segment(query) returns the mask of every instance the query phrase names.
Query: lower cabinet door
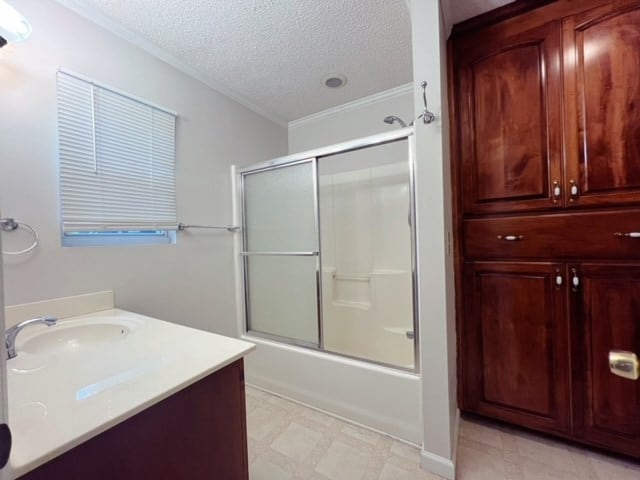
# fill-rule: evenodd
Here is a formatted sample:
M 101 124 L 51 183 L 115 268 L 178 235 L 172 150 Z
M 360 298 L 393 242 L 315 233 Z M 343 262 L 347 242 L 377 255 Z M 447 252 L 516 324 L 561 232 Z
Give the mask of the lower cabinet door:
M 640 381 L 615 375 L 610 371 L 609 355 L 612 350 L 620 350 L 634 353 L 640 358 L 640 265 L 625 265 L 581 264 L 569 266 L 571 274 L 576 276 L 578 287 L 573 289 L 573 318 L 572 339 L 574 383 L 574 434 L 591 443 L 614 449 L 625 454 L 640 456 Z M 628 363 L 629 373 L 633 375 L 633 366 Z
M 566 305 L 567 281 L 563 264 L 543 263 L 470 262 L 465 264 L 465 320 L 461 326 L 462 336 L 461 348 L 463 392 L 463 409 L 535 429 L 566 433 L 569 429 L 569 377 L 568 322 L 565 309 Z

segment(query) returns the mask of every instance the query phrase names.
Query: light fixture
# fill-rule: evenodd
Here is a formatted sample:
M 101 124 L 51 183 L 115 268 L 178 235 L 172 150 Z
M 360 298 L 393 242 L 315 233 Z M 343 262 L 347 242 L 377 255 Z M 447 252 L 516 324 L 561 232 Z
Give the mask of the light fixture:
M 16 42 L 24 40 L 29 37 L 32 31 L 31 26 L 27 19 L 4 0 L 0 0 L 0 48 L 10 42 Z
M 339 88 L 345 86 L 347 83 L 347 79 L 344 74 L 336 73 L 326 74 L 322 79 L 322 84 L 330 88 Z

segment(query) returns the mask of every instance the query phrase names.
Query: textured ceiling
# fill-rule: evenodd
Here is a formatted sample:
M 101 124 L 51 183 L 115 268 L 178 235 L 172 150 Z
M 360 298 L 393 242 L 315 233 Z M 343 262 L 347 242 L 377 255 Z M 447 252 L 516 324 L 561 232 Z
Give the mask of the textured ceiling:
M 410 15 L 405 0 L 89 0 L 75 0 L 96 12 L 106 16 L 176 57 L 208 79 L 280 120 L 289 121 L 410 82 L 412 78 Z M 329 89 L 321 84 L 322 77 L 329 73 L 344 73 L 348 79 L 347 85 L 337 89 Z
M 455 24 L 478 15 L 512 2 L 514 0 L 448 0 L 450 11 L 449 10 L 450 19 L 449 20 L 451 24 Z

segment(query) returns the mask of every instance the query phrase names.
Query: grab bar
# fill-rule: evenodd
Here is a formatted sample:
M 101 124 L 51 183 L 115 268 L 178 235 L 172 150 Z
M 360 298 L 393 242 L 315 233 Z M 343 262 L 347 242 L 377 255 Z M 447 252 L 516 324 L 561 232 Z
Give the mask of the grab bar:
M 178 223 L 177 226 L 177 230 L 181 232 L 190 229 L 211 229 L 226 230 L 231 233 L 236 232 L 240 230 L 240 226 L 226 225 L 222 226 L 206 225 L 194 225 L 190 224 Z
M 266 251 L 248 252 L 244 251 L 240 253 L 243 256 L 319 256 L 319 251 L 297 252 L 292 252 L 270 251 Z
M 371 280 L 371 276 L 369 275 L 346 274 L 339 274 L 334 272 L 332 276 L 334 279 L 339 280 L 346 280 L 355 281 L 370 282 Z

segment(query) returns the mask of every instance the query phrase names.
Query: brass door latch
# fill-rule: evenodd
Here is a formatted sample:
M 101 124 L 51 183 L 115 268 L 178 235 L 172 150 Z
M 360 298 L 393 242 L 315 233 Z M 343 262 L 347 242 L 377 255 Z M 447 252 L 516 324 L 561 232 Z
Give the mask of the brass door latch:
M 621 377 L 632 380 L 638 380 L 640 377 L 640 364 L 637 356 L 635 353 L 621 350 L 613 350 L 609 352 L 609 361 L 610 371 L 614 374 Z

